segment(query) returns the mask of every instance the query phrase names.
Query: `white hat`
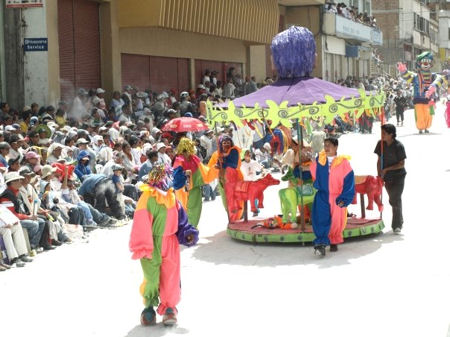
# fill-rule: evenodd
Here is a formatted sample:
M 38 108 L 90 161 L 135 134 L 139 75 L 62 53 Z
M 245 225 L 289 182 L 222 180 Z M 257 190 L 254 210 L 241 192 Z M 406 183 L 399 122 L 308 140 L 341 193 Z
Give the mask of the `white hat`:
M 105 93 L 105 90 L 101 88 L 98 88 L 96 91 L 97 94 Z
M 5 174 L 4 179 L 5 177 L 5 182 L 6 184 L 10 182 L 22 179 L 24 179 L 23 175 L 22 177 L 18 172 L 9 172 Z
M 77 145 L 82 144 L 89 144 L 89 140 L 88 142 L 87 140 L 83 138 L 79 138 L 76 143 Z
M 52 173 L 56 172 L 57 169 L 52 167 L 53 166 L 48 165 L 44 165 L 41 170 L 42 174 L 41 178 L 46 178 L 48 176 Z
M 167 146 L 163 143 L 161 142 L 156 145 L 156 149 L 158 152 L 161 148 L 165 148 Z

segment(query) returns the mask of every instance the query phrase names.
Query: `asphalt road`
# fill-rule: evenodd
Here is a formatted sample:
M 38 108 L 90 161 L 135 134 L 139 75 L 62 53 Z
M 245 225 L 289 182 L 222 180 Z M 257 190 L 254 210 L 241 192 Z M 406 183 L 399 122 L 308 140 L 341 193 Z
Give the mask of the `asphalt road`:
M 40 255 L 24 268 L 0 273 L 0 337 L 42 336 L 117 337 L 172 336 L 312 336 L 404 337 L 408 336 L 433 337 L 447 336 L 450 320 L 450 222 L 449 218 L 450 162 L 450 130 L 444 126 L 443 107 L 439 108 L 429 135 L 418 135 L 412 110 L 405 113 L 407 123 L 398 130 L 398 138 L 405 146 L 407 155 L 406 166 L 408 172 L 403 200 L 405 221 L 402 235 L 393 235 L 390 229 L 391 212 L 385 195 L 386 210 L 382 216 L 387 226 L 383 234 L 350 241 L 341 246 L 339 251 L 321 259 L 313 255 L 312 246 L 290 245 L 257 245 L 231 240 L 226 233 L 226 216 L 219 199 L 205 204 L 200 224 L 201 238 L 197 247 L 182 249 L 182 300 L 179 306 L 179 325 L 174 328 L 164 328 L 160 323 L 153 327 L 140 327 L 139 316 L 143 306 L 138 290 L 142 277 L 139 262 L 131 260 L 128 245 L 130 226 L 92 232 L 87 243 L 74 243 Z M 373 152 L 381 130 L 376 123 L 373 135 L 347 134 L 340 138 L 339 153 L 351 155 L 355 175 L 376 174 L 376 156 Z M 264 216 L 280 212 L 276 186 L 267 189 Z M 349 210 L 358 213 L 358 205 Z

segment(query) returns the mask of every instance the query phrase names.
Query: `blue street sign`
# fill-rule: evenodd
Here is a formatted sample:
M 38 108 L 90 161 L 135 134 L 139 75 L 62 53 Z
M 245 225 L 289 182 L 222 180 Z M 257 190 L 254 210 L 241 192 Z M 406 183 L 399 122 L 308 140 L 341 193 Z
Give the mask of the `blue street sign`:
M 48 51 L 48 38 L 24 38 L 24 51 L 30 51 L 28 52 L 35 51 Z

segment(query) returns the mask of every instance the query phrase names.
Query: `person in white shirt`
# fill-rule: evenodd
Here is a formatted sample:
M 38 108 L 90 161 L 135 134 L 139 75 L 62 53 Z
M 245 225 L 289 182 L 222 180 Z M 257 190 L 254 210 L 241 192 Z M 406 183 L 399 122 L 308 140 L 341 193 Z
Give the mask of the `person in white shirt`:
M 213 138 L 214 133 L 213 130 L 207 130 L 200 138 L 200 145 L 206 149 L 206 158 L 204 159 L 208 160 L 212 155 L 214 151 L 213 150 L 213 146 L 214 136 Z
M 167 166 L 171 166 L 171 161 L 170 157 L 166 154 L 166 146 L 165 144 L 161 142 L 156 145 L 156 149 L 158 153 L 158 161 L 163 164 Z
M 241 165 L 240 169 L 243 175 L 244 181 L 254 181 L 258 179 L 257 174 L 263 170 L 263 166 L 255 160 L 251 159 L 251 155 L 250 150 L 245 150 L 244 155 L 244 160 L 241 164 Z
M 255 150 L 255 155 L 256 161 L 260 163 L 263 167 L 267 169 L 271 167 L 272 165 L 272 159 L 270 154 L 271 148 L 270 144 L 269 143 L 265 143 L 262 148 Z

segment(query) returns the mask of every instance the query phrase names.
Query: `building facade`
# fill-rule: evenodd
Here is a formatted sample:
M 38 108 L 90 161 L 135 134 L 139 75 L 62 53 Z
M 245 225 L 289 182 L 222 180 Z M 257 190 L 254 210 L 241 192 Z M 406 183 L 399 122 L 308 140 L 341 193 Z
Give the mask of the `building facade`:
M 432 51 L 437 58 L 439 51 L 439 30 L 438 13 L 439 7 L 435 7 L 436 3 L 430 3 L 429 1 L 407 0 L 394 0 L 390 1 L 378 0 L 372 0 L 372 9 L 383 32 L 384 42 L 380 50 L 383 63 L 383 71 L 391 75 L 396 75 L 396 62 L 405 62 L 411 70 L 414 66 L 414 61 L 417 56 L 424 51 Z M 440 62 L 435 62 L 435 72 L 441 69 Z
M 266 52 L 262 53 L 278 31 L 279 17 L 277 0 L 232 0 L 198 1 L 158 0 L 147 1 L 131 0 L 47 0 L 42 8 L 3 8 L 9 31 L 4 31 L 6 52 L 4 64 L 8 65 L 2 85 L 6 90 L 4 97 L 16 108 L 36 102 L 43 104 L 54 104 L 60 99 L 69 100 L 73 98 L 77 89 L 81 87 L 86 89 L 102 87 L 108 91 L 119 90 L 125 85 L 134 85 L 141 90 L 150 89 L 158 92 L 173 89 L 177 92 L 197 87 L 206 69 L 218 71 L 218 80 L 224 81 L 231 68 L 239 74 L 258 74 L 258 80 L 262 80 L 266 74 Z M 26 50 L 27 41 L 47 43 L 45 47 Z
M 336 82 L 349 76 L 356 78 L 368 77 L 375 74 L 372 57 L 373 50 L 383 43 L 382 33 L 379 29 L 366 25 L 329 11 L 325 5 L 325 1 L 318 1 L 305 5 L 300 5 L 308 1 L 281 1 L 280 12 L 281 17 L 280 22 L 284 22 L 284 28 L 293 25 L 301 25 L 309 28 L 316 37 L 317 52 L 318 56 L 314 75 L 329 81 Z M 371 14 L 371 1 L 364 0 L 344 1 L 348 7 L 354 6 L 361 13 Z

